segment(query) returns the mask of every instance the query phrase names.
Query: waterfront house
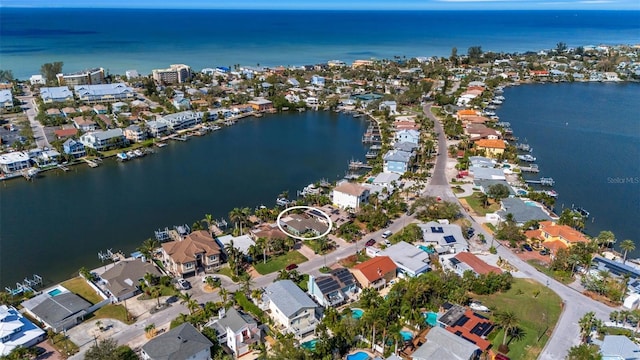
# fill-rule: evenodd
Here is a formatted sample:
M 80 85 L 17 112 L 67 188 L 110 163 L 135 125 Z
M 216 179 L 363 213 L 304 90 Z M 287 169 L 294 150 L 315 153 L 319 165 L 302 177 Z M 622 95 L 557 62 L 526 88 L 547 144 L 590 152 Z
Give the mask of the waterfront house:
M 475 142 L 476 149 L 480 151 L 484 151 L 487 157 L 495 158 L 501 156 L 504 152 L 506 148 L 505 142 L 503 140 L 493 139 L 494 140 L 486 139 L 482 139 Z
M 163 123 L 167 125 L 168 130 L 173 131 L 190 128 L 198 124 L 202 121 L 202 112 L 187 111 L 183 111 L 178 113 L 168 114 L 163 116 L 157 119 L 158 122 Z
M 80 85 L 99 84 L 103 84 L 105 81 L 104 68 L 94 68 L 66 74 L 62 73 L 56 75 L 57 80 L 59 85 L 67 85 L 71 87 L 75 87 Z
M 155 337 L 142 346 L 141 351 L 141 360 L 165 360 L 178 359 L 201 360 L 207 360 L 211 359 L 211 348 L 214 344 L 198 331 L 194 326 L 187 322 L 180 325 L 166 332 Z
M 463 235 L 459 225 L 451 224 L 446 224 L 432 221 L 424 224 L 418 224 L 418 226 L 422 231 L 423 241 L 429 245 L 433 246 L 436 252 L 440 254 L 445 253 L 457 253 L 464 252 L 469 250 L 468 244 Z
M 249 101 L 248 104 L 250 104 L 254 111 L 264 112 L 273 110 L 273 103 L 269 100 L 262 98 L 253 98 L 255 99 Z
M 42 341 L 46 338 L 46 333 L 26 318 L 15 308 L 5 305 L 0 305 L 0 357 L 8 356 L 10 352 L 19 347 L 28 348 Z
M 49 328 L 56 332 L 67 330 L 82 322 L 92 306 L 90 303 L 62 286 L 59 285 L 52 289 L 49 289 L 30 299 L 23 301 L 21 305 L 28 315 L 40 322 L 45 328 Z
M 415 130 L 399 130 L 401 131 L 397 131 L 394 138 L 396 143 L 397 142 L 408 142 L 416 144 L 418 144 L 420 140 L 420 135 L 419 131 Z
M 132 297 L 140 293 L 140 286 L 141 282 L 145 281 L 145 275 L 148 273 L 158 278 L 162 275 L 153 263 L 146 262 L 139 259 L 134 260 L 126 260 L 117 262 L 113 266 L 103 273 L 100 277 L 104 282 L 104 287 L 107 290 L 112 302 L 119 302 Z
M 401 175 L 409 170 L 409 165 L 413 156 L 412 152 L 408 152 L 394 149 L 388 151 L 383 157 L 383 171 L 386 172 L 396 173 Z
M 102 151 L 124 147 L 128 142 L 124 136 L 122 129 L 119 128 L 115 129 L 101 131 L 89 132 L 80 136 L 80 141 L 84 146 L 98 151 Z
M 390 246 L 379 253 L 379 256 L 387 256 L 397 265 L 397 276 L 401 278 L 408 277 L 416 277 L 431 270 L 429 254 L 426 252 L 410 244 L 402 241 Z
M 0 107 L 4 108 L 5 109 L 11 109 L 13 106 L 13 98 L 12 93 L 10 89 L 2 89 L 4 90 L 0 90 Z
M 113 102 L 123 100 L 131 100 L 135 99 L 137 95 L 133 89 L 124 83 L 111 83 L 113 84 L 84 85 L 76 86 L 74 90 L 79 100 L 92 103 L 99 102 Z
M 491 347 L 491 344 L 487 337 L 494 327 L 493 323 L 485 317 L 476 313 L 473 311 L 462 306 L 448 303 L 442 305 L 445 311 L 438 319 L 439 328 L 443 328 L 450 333 L 470 344 L 477 346 L 480 350 L 485 351 Z
M 74 99 L 73 94 L 70 89 L 66 86 L 60 86 L 58 87 L 44 87 L 40 88 L 40 96 L 42 100 L 45 104 L 47 103 L 58 102 L 73 101 Z
M 479 359 L 481 352 L 479 347 L 466 340 L 451 333 L 440 327 L 434 327 L 426 334 L 426 342 L 419 347 L 411 356 L 411 360 L 427 360 L 436 359 L 459 360 L 474 360 Z
M 0 154 L 0 169 L 3 173 L 7 174 L 22 170 L 31 167 L 31 160 L 26 152 L 12 152 L 10 153 Z
M 469 135 L 470 140 L 474 141 L 476 140 L 485 139 L 496 140 L 501 138 L 501 134 L 497 131 L 482 124 L 475 123 L 471 123 L 466 125 L 465 130 L 466 134 Z
M 154 120 L 151 120 L 146 122 L 147 129 L 148 129 L 151 136 L 156 138 L 165 135 L 169 133 L 169 127 L 167 123 Z
M 372 287 L 376 289 L 382 288 L 392 280 L 396 278 L 397 266 L 391 258 L 387 256 L 377 256 L 354 266 L 351 271 L 356 279 L 360 284 L 362 288 Z
M 355 211 L 359 209 L 361 205 L 368 203 L 369 195 L 369 189 L 359 184 L 348 182 L 345 181 L 339 184 L 333 189 L 332 196 L 332 200 L 333 204 L 343 209 L 349 208 Z
M 526 231 L 525 234 L 528 238 L 534 241 L 540 242 L 542 246 L 556 249 L 561 248 L 567 248 L 579 243 L 589 243 L 590 241 L 583 233 L 566 225 L 560 225 L 553 221 L 540 221 L 538 229 Z
M 325 78 L 321 76 L 317 75 L 313 75 L 311 78 L 311 85 L 318 86 L 324 86 L 325 84 Z
M 483 179 L 474 179 L 473 183 L 474 183 L 473 189 L 475 190 L 477 189 L 486 194 L 490 187 L 495 185 L 500 184 L 506 187 L 509 192 L 509 196 L 514 196 L 516 195 L 510 184 L 505 180 Z
M 45 85 L 46 83 L 46 79 L 40 74 L 34 74 L 36 75 L 32 75 L 29 79 L 30 84 L 33 85 Z
M 68 155 L 75 159 L 76 158 L 82 157 L 86 155 L 86 153 L 84 145 L 80 142 L 74 139 L 70 138 L 63 143 L 63 152 Z
M 395 173 L 387 172 L 382 172 L 375 177 L 371 183 L 372 185 L 376 185 L 387 188 L 391 192 L 398 185 L 401 175 Z
M 470 271 L 476 275 L 485 275 L 491 273 L 497 274 L 501 274 L 502 270 L 499 268 L 488 264 L 479 258 L 475 255 L 469 252 L 460 252 L 453 257 L 449 259 L 449 265 L 458 275 L 463 276 L 464 272 Z
M 126 139 L 127 139 L 131 142 L 139 142 L 143 141 L 147 139 L 147 132 L 137 125 L 131 125 L 124 129 L 123 133 Z
M 471 166 L 469 169 L 469 174 L 473 176 L 475 180 L 501 180 L 506 181 L 506 176 L 503 169 L 501 169 L 490 167 L 485 167 Z
M 280 224 L 290 233 L 297 236 L 301 236 L 309 233 L 315 236 L 319 236 L 327 232 L 329 227 L 325 220 L 324 222 L 319 220 L 318 218 L 307 215 L 295 214 L 291 214 L 280 219 Z
M 40 148 L 37 148 L 29 150 L 29 156 L 34 163 L 39 167 L 43 167 L 48 166 L 57 165 L 60 159 L 60 155 L 61 155 L 58 151 L 54 149 L 44 150 Z
M 354 275 L 345 268 L 339 268 L 331 271 L 329 274 L 316 277 L 312 275 L 309 276 L 308 285 L 308 292 L 322 307 L 334 307 L 343 304 L 349 299 L 354 300 L 359 290 Z
M 251 230 L 250 235 L 254 240 L 258 239 L 263 238 L 270 240 L 281 239 L 283 240 L 288 238 L 288 235 L 281 231 L 278 226 L 274 223 L 270 224 L 264 223 L 259 225 L 255 228 Z
M 543 209 L 534 202 L 528 200 L 526 202 L 520 198 L 514 197 L 510 198 L 505 198 L 501 200 L 501 210 L 497 211 L 496 214 L 502 222 L 507 221 L 507 214 L 511 213 L 513 215 L 513 219 L 518 226 L 521 226 L 528 221 L 535 220 L 540 220 L 544 221 L 552 219 Z
M 389 115 L 395 115 L 398 113 L 397 110 L 397 105 L 396 101 L 382 101 L 379 106 L 379 111 L 383 111 L 387 110 L 389 111 Z
M 251 246 L 255 246 L 255 241 L 248 235 L 235 236 L 231 235 L 226 235 L 215 238 L 217 242 L 225 256 L 228 256 L 226 249 L 227 245 L 232 244 L 234 248 L 238 249 L 244 256 L 249 256 L 249 249 Z
M 479 156 L 471 156 L 470 158 L 469 156 L 470 165 L 473 166 L 477 167 L 494 168 L 496 164 L 496 160 L 485 157 Z
M 317 325 L 320 313 L 320 309 L 317 304 L 292 281 L 287 279 L 274 282 L 266 286 L 262 298 L 262 304 L 265 309 L 269 311 L 269 315 L 273 321 L 277 324 L 282 333 L 292 333 L 298 340 L 314 332 Z
M 92 118 L 81 116 L 73 118 L 73 123 L 76 128 L 81 131 L 86 132 L 95 131 L 96 129 L 96 122 L 91 119 Z
M 216 330 L 218 343 L 222 345 L 226 345 L 236 358 L 238 358 L 251 351 L 251 345 L 262 342 L 262 331 L 259 327 L 257 321 L 249 315 L 233 307 L 226 310 L 223 306 L 219 311 L 218 318 L 204 325 Z
M 217 268 L 221 263 L 221 256 L 222 252 L 219 246 L 208 231 L 200 230 L 187 235 L 183 240 L 167 242 L 162 244 L 162 258 L 166 269 L 177 276 L 186 276 L 195 274 L 201 269 L 206 272 L 210 272 Z

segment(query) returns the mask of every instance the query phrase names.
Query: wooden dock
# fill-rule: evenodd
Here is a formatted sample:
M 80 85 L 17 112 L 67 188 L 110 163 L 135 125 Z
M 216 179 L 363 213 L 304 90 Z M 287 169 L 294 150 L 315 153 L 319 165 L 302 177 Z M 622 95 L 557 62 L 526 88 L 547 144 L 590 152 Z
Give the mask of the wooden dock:
M 61 164 L 58 164 L 57 167 L 65 172 L 69 171 L 69 168 L 66 167 Z
M 86 158 L 84 158 L 84 160 L 91 168 L 95 168 L 98 167 L 98 163 L 92 160 L 90 160 Z
M 535 164 L 530 165 L 532 166 L 526 167 L 520 167 L 520 169 L 522 172 L 537 173 L 540 171 L 537 165 Z
M 553 186 L 555 183 L 556 182 L 552 179 L 554 178 L 544 178 L 544 177 L 537 180 L 525 180 L 526 183 L 533 184 L 538 184 L 544 186 Z
M 363 161 L 350 161 L 349 165 L 349 169 L 352 170 L 366 169 L 368 170 L 373 168 L 372 166 L 362 162 Z

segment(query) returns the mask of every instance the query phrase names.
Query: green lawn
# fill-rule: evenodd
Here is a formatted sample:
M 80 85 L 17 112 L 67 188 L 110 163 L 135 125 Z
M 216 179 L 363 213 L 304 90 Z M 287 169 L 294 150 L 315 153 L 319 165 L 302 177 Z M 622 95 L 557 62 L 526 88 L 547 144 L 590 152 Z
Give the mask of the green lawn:
M 62 283 L 61 285 L 66 288 L 70 291 L 78 295 L 86 300 L 92 304 L 100 303 L 103 300 L 89 284 L 87 284 L 84 278 L 78 276 Z
M 234 277 L 234 275 L 231 270 L 228 266 L 223 266 L 217 270 L 217 273 L 228 277 L 230 278 Z
M 519 326 L 524 330 L 525 336 L 520 340 L 514 340 L 510 343 L 508 356 L 512 359 L 536 359 L 543 348 L 552 332 L 561 312 L 561 300 L 559 296 L 545 286 L 530 279 L 520 279 L 516 278 L 510 290 L 504 293 L 498 293 L 490 295 L 477 295 L 473 297 L 495 312 L 508 310 L 513 311 L 520 321 Z M 503 331 L 497 327 L 490 336 L 495 352 L 503 341 Z M 537 341 L 542 333 L 541 341 Z
M 528 263 L 534 267 L 539 271 L 565 284 L 571 284 L 575 279 L 569 275 L 569 271 L 565 272 L 558 271 L 554 271 L 550 270 L 547 266 L 535 260 L 529 260 Z
M 123 305 L 109 304 L 95 311 L 93 314 L 92 320 L 100 319 L 105 318 L 115 319 L 127 324 L 132 324 L 136 321 L 130 316 L 127 317 L 127 313 L 125 308 Z
M 261 262 L 254 264 L 254 268 L 255 268 L 257 272 L 263 275 L 275 272 L 284 269 L 288 265 L 293 263 L 298 264 L 302 263 L 308 260 L 306 257 L 297 251 L 292 251 L 285 254 L 278 256 L 269 258 L 265 264 Z
M 500 209 L 500 203 L 494 203 L 485 208 L 482 203 L 478 197 L 482 193 L 478 192 L 474 192 L 471 196 L 465 197 L 463 198 L 476 214 L 480 216 L 484 216 L 488 213 L 492 213 Z

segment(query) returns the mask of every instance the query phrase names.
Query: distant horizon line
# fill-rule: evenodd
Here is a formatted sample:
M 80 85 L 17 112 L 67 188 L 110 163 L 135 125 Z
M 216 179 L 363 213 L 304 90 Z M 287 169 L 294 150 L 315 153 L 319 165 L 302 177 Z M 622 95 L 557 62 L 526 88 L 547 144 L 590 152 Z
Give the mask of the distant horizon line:
M 472 12 L 491 12 L 510 11 L 519 12 L 528 11 L 526 12 L 563 11 L 598 12 L 609 11 L 640 12 L 640 9 L 630 9 L 626 8 L 612 9 L 591 9 L 571 8 L 549 9 L 529 8 L 493 9 L 457 9 L 453 8 L 447 9 L 428 9 L 424 8 L 388 9 L 381 8 L 375 9 L 349 9 L 301 8 L 285 8 L 277 9 L 255 8 L 226 8 L 204 7 L 189 7 L 185 8 L 173 7 L 106 7 L 102 6 L 96 7 L 40 6 L 30 6 L 0 5 L 0 9 L 58 9 L 81 10 L 163 10 L 171 11 L 172 10 L 211 10 L 234 11 L 324 11 L 353 12 L 412 12 L 435 11 Z

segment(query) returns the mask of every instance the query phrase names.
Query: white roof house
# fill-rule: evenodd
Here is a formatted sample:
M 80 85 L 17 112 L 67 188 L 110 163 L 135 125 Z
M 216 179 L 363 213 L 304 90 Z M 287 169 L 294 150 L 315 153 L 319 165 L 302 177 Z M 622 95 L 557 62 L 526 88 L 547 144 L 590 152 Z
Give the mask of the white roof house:
M 439 253 L 450 252 L 454 252 L 456 253 L 464 251 L 468 251 L 469 247 L 467 242 L 462 233 L 460 226 L 453 224 L 442 224 L 434 221 L 423 224 L 418 224 L 423 233 L 423 242 L 434 245 L 437 252 Z
M 387 256 L 391 258 L 393 262 L 397 265 L 399 274 L 405 274 L 411 277 L 417 276 L 429 271 L 431 269 L 430 264 L 429 254 L 410 244 L 403 241 L 401 241 L 380 252 L 378 256 Z
M 413 360 L 447 359 L 448 360 L 465 360 L 474 359 L 480 352 L 480 348 L 472 343 L 440 327 L 433 327 L 426 336 L 426 342 L 422 345 L 412 354 Z
M 244 255 L 248 255 L 248 251 L 251 246 L 255 245 L 255 241 L 248 235 L 243 235 L 236 237 L 230 235 L 226 235 L 217 238 L 217 242 L 219 243 L 221 249 L 226 253 L 225 249 L 227 244 L 230 244 L 232 241 L 234 247 L 239 249 Z
M 335 187 L 332 194 L 332 198 L 333 204 L 343 209 L 350 208 L 356 211 L 362 205 L 368 202 L 370 191 L 365 187 L 359 184 L 347 182 L 345 181 Z
M 12 307 L 5 305 L 0 305 L 0 357 L 8 355 L 14 349 L 18 347 L 28 348 L 42 341 L 46 337 L 46 333 L 22 315 L 19 311 Z

